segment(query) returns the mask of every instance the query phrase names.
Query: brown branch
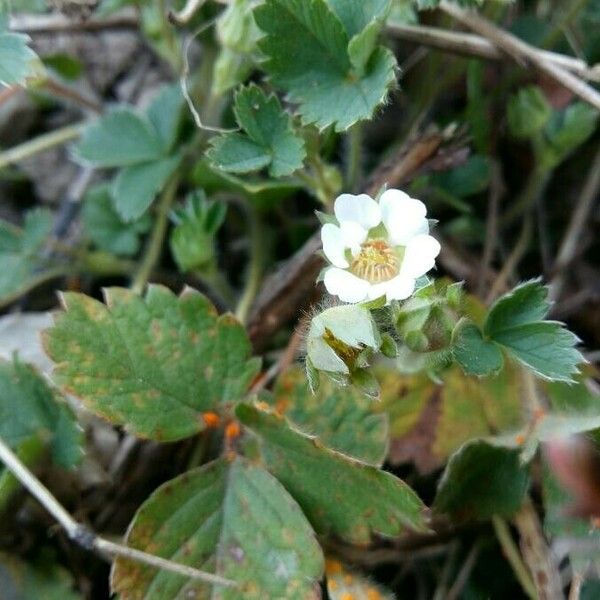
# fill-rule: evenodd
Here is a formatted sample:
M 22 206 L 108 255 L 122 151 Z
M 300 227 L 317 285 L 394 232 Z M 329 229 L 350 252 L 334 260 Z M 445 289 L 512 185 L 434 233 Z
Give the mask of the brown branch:
M 87 19 L 76 20 L 59 13 L 43 14 L 26 14 L 12 15 L 9 19 L 9 30 L 32 34 L 46 34 L 58 32 L 93 31 L 108 29 L 134 29 L 138 27 L 139 21 L 136 11 L 127 9 L 106 17 L 100 18 L 94 17 Z

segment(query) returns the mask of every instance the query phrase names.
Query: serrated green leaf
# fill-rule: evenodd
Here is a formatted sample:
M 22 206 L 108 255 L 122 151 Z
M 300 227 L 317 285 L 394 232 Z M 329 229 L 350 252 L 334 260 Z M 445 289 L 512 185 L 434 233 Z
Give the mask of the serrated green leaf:
M 74 415 L 64 400 L 59 398 L 34 368 L 16 359 L 12 362 L 0 361 L 0 435 L 11 447 L 16 448 L 24 441 L 36 436 L 52 448 L 53 456 L 56 463 L 66 468 L 74 466 L 82 458 L 82 432 L 76 422 Z
M 289 370 L 278 379 L 274 388 L 274 403 L 277 411 L 285 416 L 303 432 L 315 436 L 327 447 L 375 466 L 381 466 L 387 452 L 388 432 L 387 415 L 376 413 L 372 401 L 353 388 L 340 388 L 325 380 L 314 395 L 310 392 L 304 371 L 299 368 Z
M 30 39 L 27 35 L 19 33 L 0 32 L 0 83 L 9 86 L 24 83 L 27 77 L 33 74 L 33 65 L 37 59 L 35 52 L 29 48 L 28 43 Z
M 147 232 L 151 225 L 151 218 L 143 218 L 131 223 L 125 223 L 114 208 L 108 185 L 103 184 L 90 189 L 84 199 L 82 210 L 82 221 L 86 233 L 98 248 L 108 251 L 121 256 L 132 256 L 138 252 L 140 244 L 140 234 Z
M 124 167 L 161 159 L 165 153 L 163 142 L 150 122 L 143 118 L 127 107 L 120 107 L 113 110 L 85 128 L 83 135 L 75 147 L 75 152 L 78 157 L 96 167 Z
M 238 583 L 239 588 L 211 587 L 197 580 L 191 580 L 120 558 L 116 560 L 111 579 L 113 588 L 123 600 L 168 600 L 184 598 L 232 600 L 273 598 L 295 600 L 311 600 L 319 597 L 317 582 L 323 572 L 323 558 L 312 529 L 298 506 L 276 479 L 260 467 L 240 458 L 230 461 L 220 459 L 164 484 L 150 496 L 135 515 L 127 535 L 128 545 L 201 569 L 215 572 Z
M 267 0 L 254 10 L 256 23 L 266 34 L 259 42 L 259 46 L 268 59 L 262 65 L 276 85 L 286 90 L 291 101 L 300 105 L 299 109 L 304 123 L 313 123 L 321 129 L 334 124 L 337 131 L 344 131 L 358 121 L 370 118 L 384 99 L 395 78 L 395 60 L 391 52 L 381 47 L 372 49 L 372 35 L 362 36 L 353 46 L 352 54 L 358 65 L 364 64 L 363 73 L 357 73 L 352 64 L 348 49 L 351 35 L 356 34 L 354 24 L 350 34 L 346 31 L 341 21 L 324 0 Z
M 529 484 L 528 470 L 521 463 L 519 450 L 493 445 L 483 440 L 475 440 L 464 444 L 451 458 L 440 481 L 433 507 L 436 511 L 451 514 L 454 518 L 465 519 L 469 518 L 484 520 L 496 515 L 509 517 L 520 508 Z
M 538 280 L 522 284 L 498 300 L 491 308 L 484 324 L 484 334 L 502 346 L 509 355 L 530 369 L 538 376 L 545 379 L 570 382 L 578 372 L 578 364 L 583 363 L 583 357 L 575 347 L 579 339 L 559 322 L 542 320 L 547 314 L 550 306 L 546 299 L 548 291 Z
M 34 562 L 25 562 L 14 556 L 3 553 L 0 556 L 0 580 L 2 584 L 2 597 L 8 600 L 82 600 L 83 596 L 74 590 L 74 583 L 73 578 L 67 570 L 45 557 L 41 556 Z
M 520 138 L 529 138 L 539 133 L 549 120 L 552 114 L 552 108 L 540 88 L 532 85 L 520 89 L 518 93 L 510 97 L 507 107 L 507 118 L 510 131 L 513 136 Z
M 120 217 L 126 222 L 134 221 L 140 218 L 147 210 L 159 192 L 166 184 L 180 163 L 181 157 L 177 155 L 160 160 L 134 165 L 123 168 L 114 179 L 111 191 L 114 206 Z
M 284 111 L 275 95 L 267 96 L 258 86 L 252 85 L 242 88 L 235 94 L 234 111 L 238 123 L 246 135 L 235 133 L 226 134 L 214 140 L 207 155 L 214 164 L 225 171 L 236 172 L 249 172 L 269 166 L 269 173 L 274 177 L 288 176 L 301 167 L 306 153 L 303 140 L 295 134 L 290 116 Z
M 184 100 L 181 89 L 179 84 L 164 85 L 153 99 L 146 112 L 147 117 L 149 121 L 154 127 L 162 143 L 165 152 L 167 153 L 171 151 L 177 139 L 182 118 L 182 111 L 184 104 Z
M 56 364 L 54 380 L 63 388 L 81 399 L 90 410 L 112 422 L 120 424 L 137 435 L 162 441 L 176 440 L 190 436 L 205 428 L 200 414 L 208 410 L 219 411 L 222 404 L 239 402 L 259 368 L 260 361 L 250 358 L 250 345 L 243 327 L 229 314 L 218 316 L 215 309 L 203 295 L 189 288 L 178 297 L 164 287 L 151 285 L 143 298 L 126 289 L 110 288 L 105 291 L 106 304 L 77 293 L 64 293 L 63 298 L 65 311 L 57 316 L 54 327 L 44 332 L 45 351 Z
M 13 301 L 37 285 L 47 280 L 57 274 L 57 268 L 49 260 L 37 255 L 52 228 L 52 216 L 50 212 L 44 209 L 33 209 L 26 214 L 22 229 L 4 221 L 0 220 L 0 263 L 2 267 L 0 271 L 0 307 Z
M 283 484 L 300 505 L 318 533 L 330 533 L 355 543 L 367 543 L 373 533 L 390 536 L 397 536 L 405 530 L 425 531 L 424 505 L 411 488 L 393 475 L 326 448 L 319 441 L 292 428 L 284 418 L 265 412 L 246 404 L 239 404 L 236 413 L 241 422 L 260 437 L 263 460 L 267 467 Z
M 460 365 L 466 374 L 481 376 L 499 371 L 503 365 L 503 359 L 502 354 L 497 345 L 484 339 L 480 330 L 475 324 L 469 321 L 463 321 L 458 324 L 453 334 L 453 339 L 452 352 L 455 359 Z

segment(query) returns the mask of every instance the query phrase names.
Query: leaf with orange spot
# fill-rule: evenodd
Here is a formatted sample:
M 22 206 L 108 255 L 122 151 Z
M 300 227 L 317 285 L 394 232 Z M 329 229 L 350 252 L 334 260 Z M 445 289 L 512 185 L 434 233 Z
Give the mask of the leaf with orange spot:
M 284 415 L 301 430 L 317 437 L 328 447 L 373 465 L 381 465 L 386 455 L 388 438 L 388 415 L 378 413 L 374 402 L 353 387 L 339 387 L 324 379 L 315 395 L 310 392 L 304 371 L 298 368 L 293 368 L 284 373 L 278 380 L 274 389 L 274 404 L 277 411 Z
M 202 294 L 188 288 L 178 297 L 162 286 L 151 285 L 143 298 L 124 288 L 110 288 L 105 291 L 106 304 L 78 293 L 65 293 L 62 298 L 66 310 L 56 318 L 55 326 L 44 332 L 44 345 L 47 353 L 56 364 L 53 378 L 60 387 L 81 399 L 91 411 L 125 428 L 138 436 L 163 441 L 172 441 L 190 436 L 207 427 L 202 413 L 217 411 L 224 403 L 235 403 L 242 399 L 259 368 L 259 361 L 250 357 L 251 349 L 245 330 L 230 314 L 218 316 L 214 307 Z
M 255 406 L 241 404 L 236 407 L 237 418 L 259 437 L 262 457 L 267 468 L 279 479 L 300 505 L 318 533 L 333 534 L 355 543 L 368 543 L 374 533 L 392 537 L 399 535 L 407 530 L 426 531 L 425 507 L 415 492 L 403 481 L 391 474 L 325 447 L 319 439 L 307 435 L 296 429 L 284 418 L 271 412 L 262 411 Z
M 318 583 L 323 571 L 323 556 L 310 525 L 296 503 L 277 480 L 259 466 L 237 456 L 231 461 L 220 459 L 182 475 L 164 484 L 151 495 L 134 516 L 127 535 L 127 545 L 200 569 L 216 573 L 238 583 L 238 588 L 211 586 L 201 581 L 189 579 L 163 570 L 157 570 L 141 563 L 119 558 L 114 563 L 111 580 L 113 590 L 119 593 L 122 600 L 171 600 L 175 598 L 194 598 L 198 600 L 261 600 L 269 598 L 284 600 L 318 600 L 321 596 Z
M 381 586 L 372 582 L 368 578 L 361 574 L 347 569 L 340 563 L 331 559 L 326 560 L 326 569 L 327 589 L 330 600 L 394 600 L 394 596 L 390 591 L 386 590 Z
M 465 375 L 458 366 L 452 366 L 441 373 L 441 384 L 435 383 L 426 374 L 403 375 L 391 370 L 382 373 L 381 380 L 382 409 L 390 416 L 390 445 L 389 460 L 395 464 L 413 460 L 420 472 L 429 472 L 443 465 L 448 456 L 468 440 L 517 428 L 521 423 L 520 388 L 517 368 L 507 364 L 498 375 L 482 379 Z

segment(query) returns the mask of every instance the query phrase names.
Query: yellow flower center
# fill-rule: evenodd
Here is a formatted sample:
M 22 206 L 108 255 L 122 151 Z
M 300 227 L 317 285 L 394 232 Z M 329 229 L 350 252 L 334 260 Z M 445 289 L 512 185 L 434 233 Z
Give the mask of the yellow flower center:
M 400 261 L 398 255 L 390 246 L 387 241 L 380 239 L 372 239 L 366 241 L 361 245 L 359 253 L 353 259 L 350 267 L 350 271 L 357 276 L 368 281 L 373 284 L 384 282 L 393 279 L 399 272 Z

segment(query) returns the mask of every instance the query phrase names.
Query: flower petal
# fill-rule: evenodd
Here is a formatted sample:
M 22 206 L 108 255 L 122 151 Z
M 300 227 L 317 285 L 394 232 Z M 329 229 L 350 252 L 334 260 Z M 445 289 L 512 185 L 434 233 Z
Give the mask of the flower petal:
M 369 196 L 365 194 L 354 195 L 350 194 L 342 194 L 335 199 L 334 208 L 334 213 L 339 222 L 349 221 L 357 223 L 367 230 L 377 226 L 381 221 L 381 213 L 379 204 Z
M 414 199 L 404 192 L 394 189 L 389 189 L 382 194 L 380 200 L 380 204 L 383 221 L 389 234 L 390 242 L 394 245 L 406 245 L 413 236 L 429 232 L 429 226 L 426 216 L 427 211 L 426 207 L 420 200 Z
M 332 267 L 325 272 L 324 279 L 324 284 L 329 294 L 338 296 L 343 302 L 352 303 L 360 302 L 367 298 L 370 286 L 368 282 L 359 278 L 348 271 L 338 268 Z
M 430 235 L 422 234 L 414 237 L 410 240 L 406 247 L 401 267 L 401 276 L 412 278 L 417 278 L 425 274 L 435 266 L 435 259 L 438 255 L 441 249 L 439 242 Z
M 347 268 L 349 264 L 345 257 L 346 246 L 344 242 L 344 236 L 340 227 L 329 223 L 323 226 L 321 230 L 321 236 L 324 254 L 327 258 L 334 266 L 342 268 Z
M 368 231 L 359 224 L 351 221 L 341 221 L 340 226 L 345 247 L 351 249 L 353 255 L 355 255 L 359 252 L 361 244 L 367 239 Z
M 402 300 L 408 298 L 413 292 L 415 288 L 415 279 L 401 274 L 386 283 L 387 287 L 386 294 L 388 302 L 392 300 Z

